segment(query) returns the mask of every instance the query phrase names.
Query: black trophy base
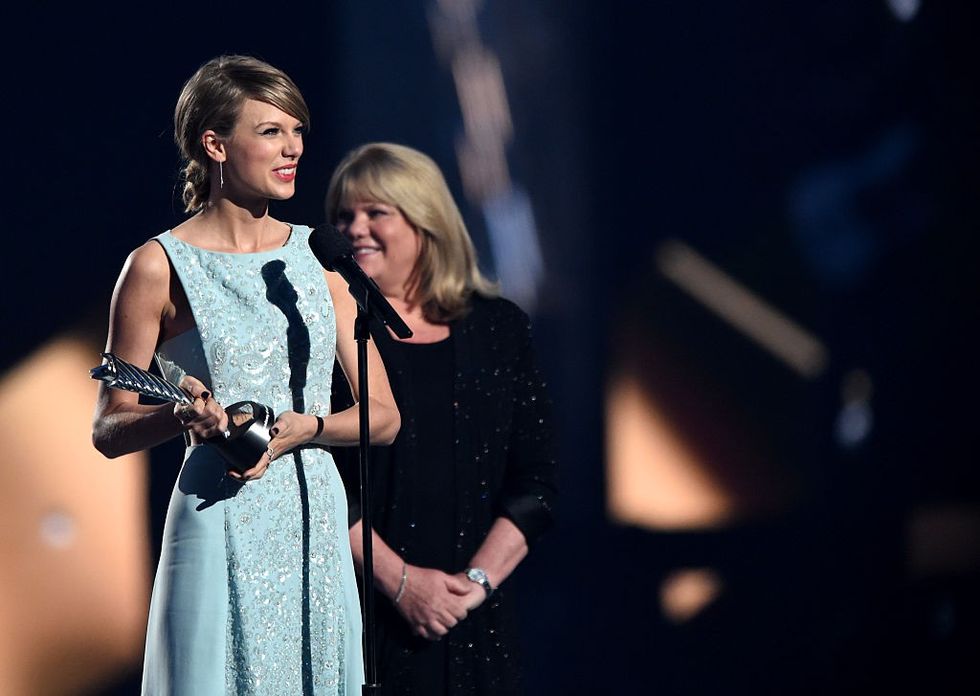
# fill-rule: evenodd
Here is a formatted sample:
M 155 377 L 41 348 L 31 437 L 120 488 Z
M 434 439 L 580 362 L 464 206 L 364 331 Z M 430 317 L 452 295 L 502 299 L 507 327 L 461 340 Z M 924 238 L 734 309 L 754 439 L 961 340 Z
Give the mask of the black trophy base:
M 207 440 L 207 444 L 215 447 L 226 461 L 230 469 L 242 473 L 253 467 L 267 449 L 272 436 L 270 431 L 275 421 L 275 415 L 269 407 L 252 401 L 240 401 L 225 408 L 228 419 L 228 434 Z

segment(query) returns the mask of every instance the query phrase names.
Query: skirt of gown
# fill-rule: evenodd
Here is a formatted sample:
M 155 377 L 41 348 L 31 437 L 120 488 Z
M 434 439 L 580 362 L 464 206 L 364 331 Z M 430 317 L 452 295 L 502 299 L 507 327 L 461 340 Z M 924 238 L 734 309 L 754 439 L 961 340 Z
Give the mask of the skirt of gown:
M 170 501 L 150 610 L 142 691 L 149 696 L 206 696 L 224 694 L 287 695 L 360 694 L 363 681 L 359 603 L 347 536 L 346 494 L 330 453 L 320 449 L 305 449 L 274 461 L 262 478 L 242 484 L 225 476 L 226 464 L 209 446 L 189 447 Z

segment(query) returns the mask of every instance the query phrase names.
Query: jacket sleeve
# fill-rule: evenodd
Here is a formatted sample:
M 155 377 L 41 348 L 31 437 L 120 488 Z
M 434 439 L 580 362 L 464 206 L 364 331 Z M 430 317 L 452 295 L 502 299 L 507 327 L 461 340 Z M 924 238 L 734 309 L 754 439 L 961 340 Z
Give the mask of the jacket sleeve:
M 513 522 L 522 532 L 530 547 L 552 526 L 557 498 L 557 465 L 554 449 L 554 435 L 550 401 L 544 380 L 537 366 L 532 349 L 530 322 L 525 314 L 521 312 L 515 322 L 515 335 L 517 351 L 511 376 L 512 382 L 513 413 L 499 512 Z

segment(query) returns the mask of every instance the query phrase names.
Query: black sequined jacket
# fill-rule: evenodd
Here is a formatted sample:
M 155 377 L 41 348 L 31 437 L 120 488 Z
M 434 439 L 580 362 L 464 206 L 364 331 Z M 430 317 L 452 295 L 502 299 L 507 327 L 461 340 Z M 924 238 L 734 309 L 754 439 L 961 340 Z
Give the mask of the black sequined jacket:
M 530 548 L 552 524 L 557 488 L 550 403 L 533 356 L 529 317 L 510 300 L 473 296 L 471 312 L 451 324 L 455 364 L 453 428 L 447 435 L 455 440 L 457 544 L 453 554 L 455 567 L 441 569 L 452 574 L 464 569 L 498 516 L 508 517 L 522 531 Z M 412 564 L 413 533 L 410 508 L 400 498 L 404 484 L 413 474 L 412 434 L 417 419 L 426 415 L 416 413 L 399 354 L 391 349 L 393 339 L 380 323 L 370 329 L 384 363 L 401 416 L 401 430 L 392 446 L 371 448 L 372 524 L 389 546 Z M 451 683 L 455 694 L 512 694 L 518 680 L 515 623 L 506 581 L 493 596 L 448 635 Z M 360 519 L 358 456 L 356 448 L 335 448 L 334 454 L 347 488 L 351 524 Z M 407 653 L 412 640 L 405 622 L 379 593 L 375 602 L 383 640 L 404 641 Z M 339 374 L 335 376 L 334 411 L 353 403 L 344 378 Z M 380 675 L 390 684 L 397 674 Z

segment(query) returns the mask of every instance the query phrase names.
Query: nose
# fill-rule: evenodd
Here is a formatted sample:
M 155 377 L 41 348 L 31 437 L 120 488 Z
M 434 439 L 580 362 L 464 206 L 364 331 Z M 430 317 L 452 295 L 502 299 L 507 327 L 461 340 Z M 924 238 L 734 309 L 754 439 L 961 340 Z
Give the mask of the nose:
M 367 236 L 369 233 L 368 224 L 368 218 L 366 214 L 361 211 L 354 213 L 343 231 L 352 239 Z
M 283 153 L 284 157 L 297 158 L 303 153 L 303 144 L 302 135 L 299 133 L 288 133 L 283 148 Z

